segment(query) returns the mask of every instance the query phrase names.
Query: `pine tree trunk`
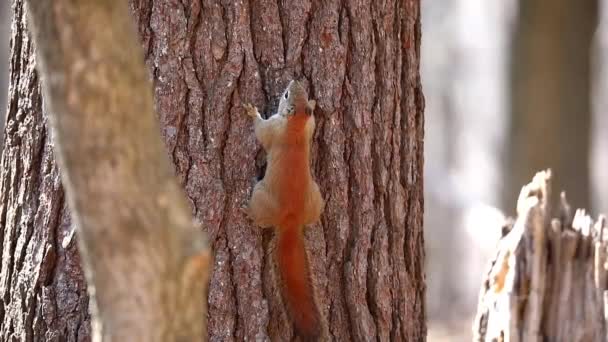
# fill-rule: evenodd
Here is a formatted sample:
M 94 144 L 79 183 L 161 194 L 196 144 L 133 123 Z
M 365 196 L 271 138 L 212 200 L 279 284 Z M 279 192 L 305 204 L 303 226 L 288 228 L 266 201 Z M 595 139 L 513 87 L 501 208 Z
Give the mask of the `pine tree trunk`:
M 240 105 L 249 101 L 268 114 L 276 108 L 276 98 L 291 78 L 308 79 L 311 97 L 317 101 L 317 128 L 313 145 L 313 167 L 327 204 L 321 223 L 308 229 L 306 234 L 314 285 L 328 340 L 399 340 L 420 341 L 425 339 L 422 217 L 423 103 L 419 76 L 420 2 L 382 1 L 305 1 L 294 4 L 283 2 L 215 2 L 211 1 L 153 2 L 131 1 L 154 86 L 156 105 L 166 148 L 196 216 L 210 235 L 215 259 L 208 297 L 208 332 L 210 340 L 289 340 L 294 332 L 284 310 L 273 272 L 273 233 L 253 226 L 239 210 L 250 192 L 253 178 L 263 170 L 263 155 Z M 0 281 L 3 339 L 34 340 L 36 335 L 71 340 L 89 340 L 89 326 L 85 287 L 57 170 L 52 157 L 32 55 L 33 51 L 26 29 L 22 3 L 18 0 L 14 7 L 17 28 L 12 40 L 10 107 L 4 153 L 0 209 L 3 226 L 3 254 Z

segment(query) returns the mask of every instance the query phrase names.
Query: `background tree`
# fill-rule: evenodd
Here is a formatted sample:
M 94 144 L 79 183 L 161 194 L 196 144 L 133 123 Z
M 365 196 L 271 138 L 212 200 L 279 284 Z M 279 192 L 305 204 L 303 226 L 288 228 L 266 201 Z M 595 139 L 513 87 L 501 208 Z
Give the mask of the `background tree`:
M 519 14 L 512 40 L 512 66 L 511 81 L 512 103 L 511 134 L 508 163 L 509 169 L 506 190 L 505 204 L 511 213 L 518 194 L 518 190 L 537 170 L 549 167 L 555 172 L 556 182 L 562 186 L 575 206 L 589 208 L 591 199 L 590 186 L 590 155 L 591 93 L 592 77 L 591 73 L 593 36 L 598 24 L 598 0 L 575 3 L 568 1 L 524 0 L 519 2 Z
M 427 0 L 422 3 L 423 10 L 422 79 L 427 106 L 425 110 L 425 236 L 429 341 L 465 341 L 471 338 L 470 328 L 476 306 L 480 274 L 485 271 L 488 258 L 492 255 L 492 248 L 499 236 L 499 230 L 488 229 L 490 219 L 501 223 L 501 215 L 496 208 L 501 199 L 501 187 L 504 180 L 504 151 L 507 141 L 508 99 L 506 89 L 508 54 L 504 52 L 509 38 L 510 24 L 515 13 L 509 1 L 461 0 Z M 445 309 L 445 302 L 450 302 L 450 310 Z
M 593 212 L 599 212 L 608 213 L 608 174 L 606 171 L 608 167 L 608 134 L 608 116 L 606 110 L 608 107 L 608 75 L 608 1 L 600 1 L 598 14 L 599 20 L 597 30 L 594 36 L 594 45 L 592 71 L 593 71 L 593 115 L 591 125 L 592 135 L 591 137 L 592 143 L 591 154 L 592 208 Z
M 252 227 L 240 211 L 262 160 L 250 123 L 240 107 L 243 102 L 252 102 L 267 113 L 274 109 L 274 101 L 291 78 L 307 78 L 312 98 L 317 100 L 317 128 L 313 149 L 315 174 L 328 201 L 321 225 L 306 231 L 311 267 L 321 312 L 327 320 L 326 333 L 336 340 L 425 340 L 422 219 L 423 105 L 419 74 L 420 2 L 376 1 L 257 2 L 253 3 L 203 1 L 186 2 L 130 2 L 140 34 L 155 91 L 156 106 L 166 147 L 195 215 L 209 233 L 216 258 L 209 288 L 208 334 L 211 340 L 288 339 L 293 333 L 282 307 L 271 266 L 272 233 Z M 85 288 L 72 238 L 73 228 L 66 210 L 48 135 L 21 0 L 13 5 L 16 29 L 12 38 L 9 108 L 1 192 L 0 215 L 4 229 L 2 268 L 0 272 L 2 335 L 32 340 L 37 336 L 87 340 L 89 335 Z

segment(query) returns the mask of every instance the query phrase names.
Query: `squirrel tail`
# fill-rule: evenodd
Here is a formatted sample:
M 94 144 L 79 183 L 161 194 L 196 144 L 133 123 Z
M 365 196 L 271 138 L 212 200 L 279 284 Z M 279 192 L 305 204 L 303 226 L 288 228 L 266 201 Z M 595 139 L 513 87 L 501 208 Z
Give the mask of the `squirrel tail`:
M 279 273 L 282 280 L 282 289 L 284 301 L 295 326 L 296 332 L 302 340 L 309 341 L 315 341 L 320 337 L 321 329 L 319 315 L 314 299 L 312 286 L 309 274 L 308 263 L 304 241 L 303 230 L 301 226 L 290 224 L 284 224 L 277 230 L 278 236 L 276 254 Z

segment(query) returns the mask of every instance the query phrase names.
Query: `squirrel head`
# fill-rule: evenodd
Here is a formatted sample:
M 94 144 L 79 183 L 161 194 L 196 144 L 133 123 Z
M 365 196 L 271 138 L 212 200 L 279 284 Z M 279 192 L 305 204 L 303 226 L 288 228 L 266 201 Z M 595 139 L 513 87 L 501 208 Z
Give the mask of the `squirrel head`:
M 279 103 L 278 112 L 282 115 L 289 117 L 301 115 L 310 116 L 313 114 L 316 103 L 314 100 L 308 100 L 308 95 L 306 90 L 300 81 L 291 80 L 282 95 Z

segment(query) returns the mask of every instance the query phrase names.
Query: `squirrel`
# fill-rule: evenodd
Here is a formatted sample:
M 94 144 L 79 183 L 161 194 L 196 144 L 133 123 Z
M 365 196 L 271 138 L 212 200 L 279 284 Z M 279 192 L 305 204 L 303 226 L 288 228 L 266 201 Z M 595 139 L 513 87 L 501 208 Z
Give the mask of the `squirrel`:
M 276 262 L 282 283 L 283 298 L 294 325 L 296 333 L 304 340 L 317 340 L 321 333 L 321 319 L 314 298 L 304 240 L 303 230 L 304 226 L 318 221 L 325 205 L 317 183 L 312 179 L 310 165 L 310 148 L 315 122 L 313 114 L 317 102 L 308 99 L 308 94 L 300 82 L 292 80 L 283 93 L 276 113 L 266 120 L 262 118 L 256 107 L 249 104 L 245 105 L 246 114 L 253 118 L 255 134 L 267 154 L 267 165 L 264 177 L 255 185 L 247 207 L 245 211 L 255 224 L 261 227 L 275 227 L 277 245 L 275 254 Z

